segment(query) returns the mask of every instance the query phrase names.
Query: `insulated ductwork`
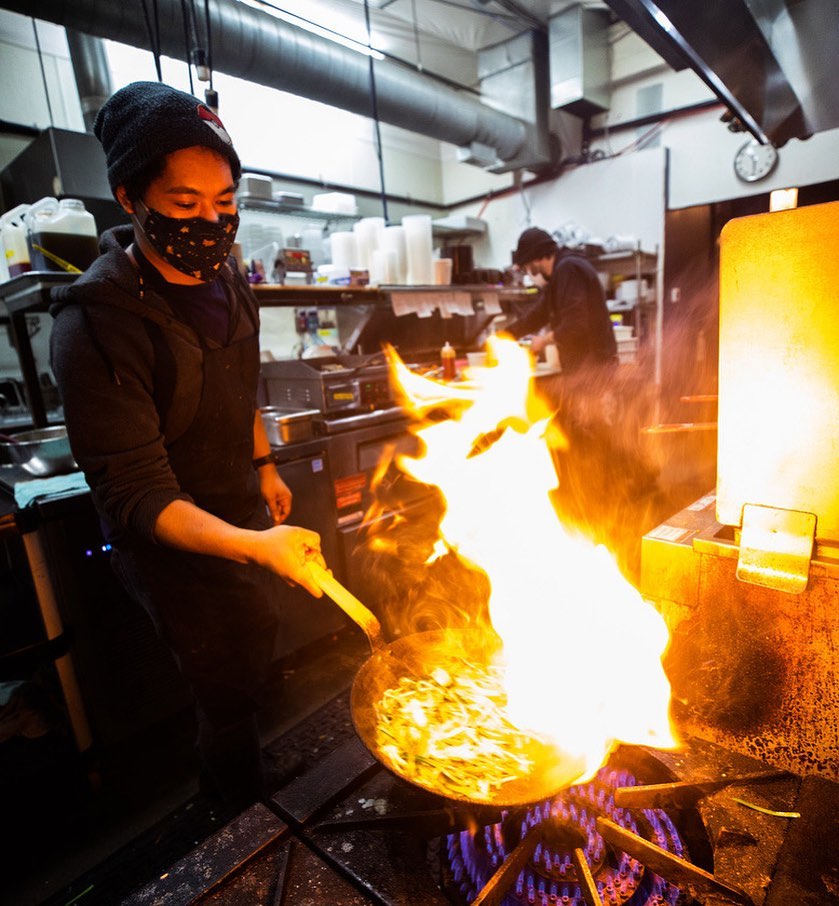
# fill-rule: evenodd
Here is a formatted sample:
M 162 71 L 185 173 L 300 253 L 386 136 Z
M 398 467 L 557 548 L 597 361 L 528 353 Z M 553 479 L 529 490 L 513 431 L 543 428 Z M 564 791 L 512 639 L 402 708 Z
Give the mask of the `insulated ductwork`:
M 95 118 L 98 111 L 112 93 L 112 89 L 106 53 L 102 41 L 98 38 L 83 34 L 71 29 L 66 29 L 66 36 L 86 129 L 92 133 Z
M 219 71 L 369 117 L 372 113 L 368 57 L 298 28 L 236 0 L 215 0 L 210 6 L 214 69 Z M 493 148 L 504 169 L 539 168 L 551 165 L 548 136 L 539 135 L 535 126 L 494 109 L 431 78 L 386 61 L 375 62 L 377 112 L 381 121 L 458 146 L 478 144 Z M 111 0 L 39 0 L 36 17 L 83 33 L 151 50 L 141 2 L 128 3 Z M 163 55 L 185 60 L 181 0 L 158 0 L 160 50 Z M 1 7 L 29 16 L 33 13 L 31 0 L 0 0 Z

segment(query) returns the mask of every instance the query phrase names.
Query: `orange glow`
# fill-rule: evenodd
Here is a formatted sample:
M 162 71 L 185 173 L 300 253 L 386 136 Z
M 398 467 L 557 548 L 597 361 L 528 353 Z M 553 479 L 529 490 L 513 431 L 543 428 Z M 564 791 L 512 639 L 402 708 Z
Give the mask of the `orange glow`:
M 821 542 L 839 542 L 839 483 L 835 479 L 839 455 L 835 429 L 839 421 L 839 319 L 837 315 L 837 261 L 839 257 L 839 201 L 792 210 L 735 219 L 726 224 L 720 240 L 720 326 L 717 514 L 721 524 L 741 526 L 744 505 L 757 504 L 818 515 L 817 536 Z
M 660 661 L 669 637 L 662 617 L 622 575 L 609 551 L 569 532 L 558 519 L 549 494 L 558 484 L 550 447 L 563 442 L 543 403 L 531 394 L 532 363 L 529 353 L 510 340 L 491 338 L 489 348 L 490 367 L 472 369 L 463 384 L 443 384 L 411 373 L 392 350 L 388 353 L 406 407 L 419 415 L 442 409 L 450 417 L 426 422 L 415 431 L 425 447 L 420 457 L 398 456 L 399 468 L 421 482 L 438 486 L 447 504 L 438 530 L 446 547 L 486 572 L 492 586 L 489 608 L 492 625 L 501 638 L 509 717 L 517 726 L 552 742 L 586 766 L 578 780 L 595 773 L 618 741 L 664 747 L 676 746 L 668 716 L 670 689 Z

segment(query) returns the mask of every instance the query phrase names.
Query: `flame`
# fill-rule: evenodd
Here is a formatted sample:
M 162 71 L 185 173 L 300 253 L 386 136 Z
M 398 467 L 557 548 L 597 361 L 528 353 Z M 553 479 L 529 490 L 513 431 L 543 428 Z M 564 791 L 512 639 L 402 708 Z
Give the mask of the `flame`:
M 549 495 L 558 483 L 550 447 L 567 442 L 551 421 L 546 405 L 531 393 L 532 362 L 529 354 L 513 341 L 494 337 L 488 343 L 490 367 L 471 369 L 462 385 L 447 385 L 413 374 L 390 349 L 389 360 L 405 406 L 420 417 L 442 409 L 448 418 L 423 421 L 416 431 L 425 448 L 419 457 L 397 456 L 398 468 L 419 481 L 438 486 L 446 501 L 439 528 L 441 542 L 486 573 L 492 586 L 489 607 L 492 626 L 501 638 L 509 718 L 518 726 L 551 741 L 586 767 L 577 781 L 594 774 L 618 742 L 670 747 L 676 745 L 668 716 L 670 688 L 660 661 L 669 637 L 662 617 L 622 575 L 610 551 L 572 533 L 559 520 Z M 442 546 L 438 540 L 431 559 L 439 555 Z

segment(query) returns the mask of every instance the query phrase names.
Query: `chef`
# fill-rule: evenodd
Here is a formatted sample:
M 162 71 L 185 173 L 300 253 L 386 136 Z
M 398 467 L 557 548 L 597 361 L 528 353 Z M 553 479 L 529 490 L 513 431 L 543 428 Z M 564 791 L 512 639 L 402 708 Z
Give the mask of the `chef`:
M 560 485 L 554 499 L 561 518 L 600 543 L 604 543 L 615 553 L 624 571 L 635 579 L 639 566 L 639 529 L 657 491 L 657 471 L 639 448 L 630 424 L 625 419 L 626 395 L 618 375 L 616 342 L 602 286 L 592 262 L 573 250 L 560 247 L 547 231 L 534 227 L 521 232 L 512 262 L 526 271 L 543 290 L 534 308 L 506 329 L 516 338 L 547 326 L 552 333 L 547 337 L 535 337 L 532 348 L 537 354 L 552 337 L 558 348 L 562 376 L 542 383 L 542 392 L 556 407 L 556 419 L 567 442 L 553 450 Z
M 542 289 L 540 301 L 527 315 L 506 329 L 516 338 L 549 325 L 558 349 L 562 371 L 567 376 L 587 367 L 617 365 L 617 348 L 603 290 L 596 271 L 588 260 L 572 250 L 561 248 L 546 230 L 534 227 L 523 231 L 513 254 L 513 263 L 529 274 Z M 546 338 L 538 338 L 532 348 L 537 354 L 545 344 Z
M 323 564 L 317 533 L 287 524 L 293 498 L 274 466 L 256 402 L 259 363 L 257 302 L 229 255 L 238 224 L 235 193 L 242 166 L 219 117 L 192 96 L 158 83 L 136 82 L 116 92 L 100 110 L 93 128 L 104 149 L 110 187 L 132 224 L 103 233 L 100 258 L 73 284 L 54 293 L 51 353 L 73 454 L 84 472 L 112 552 L 113 568 L 131 595 L 147 609 L 193 691 L 196 707 L 202 788 L 238 809 L 270 793 L 293 765 L 275 765 L 273 785 L 262 762 L 256 716 L 279 625 L 277 608 L 284 580 L 321 595 L 306 571 L 309 560 Z

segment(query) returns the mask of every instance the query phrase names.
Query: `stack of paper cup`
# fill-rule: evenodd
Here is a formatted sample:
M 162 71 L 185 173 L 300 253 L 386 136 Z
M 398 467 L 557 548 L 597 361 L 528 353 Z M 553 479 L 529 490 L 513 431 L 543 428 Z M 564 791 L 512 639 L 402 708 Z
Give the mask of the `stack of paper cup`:
M 394 256 L 395 260 L 393 267 L 393 284 L 405 284 L 407 280 L 407 269 L 405 235 L 405 230 L 401 225 L 384 227 L 382 237 L 382 247 L 385 251 Z
M 363 218 L 353 225 L 353 231 L 356 237 L 357 249 L 357 256 L 356 267 L 370 270 L 372 265 L 372 253 L 379 248 L 381 235 L 384 230 L 384 219 L 377 217 Z
M 350 270 L 349 269 L 356 267 L 357 250 L 356 247 L 356 238 L 354 232 L 339 232 L 331 234 L 331 243 L 332 263 L 337 268 Z
M 387 283 L 386 272 L 386 260 L 384 251 L 380 249 L 374 249 L 371 255 L 371 263 L 369 271 L 369 279 L 370 285 L 380 285 Z
M 411 285 L 428 285 L 433 283 L 433 251 L 431 217 L 427 215 L 407 215 L 401 219 L 405 234 L 407 270 L 407 283 Z
M 374 285 L 390 285 L 398 283 L 398 264 L 395 249 L 375 249 L 371 257 L 370 283 Z

